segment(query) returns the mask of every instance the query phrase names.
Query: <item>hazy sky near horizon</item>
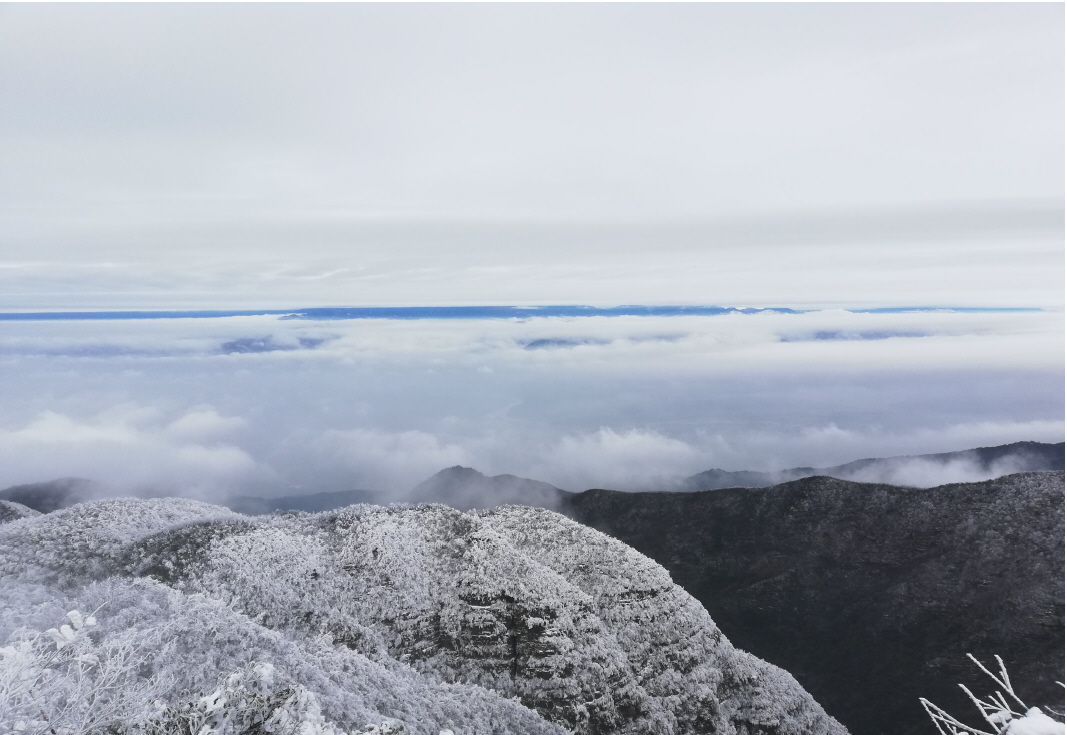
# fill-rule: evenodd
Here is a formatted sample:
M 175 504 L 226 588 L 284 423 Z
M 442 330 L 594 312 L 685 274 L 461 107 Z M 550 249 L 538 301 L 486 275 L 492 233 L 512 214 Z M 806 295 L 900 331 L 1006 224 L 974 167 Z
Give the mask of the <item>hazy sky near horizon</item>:
M 670 317 L 289 321 L 272 316 L 130 321 L 0 321 L 0 486 L 77 474 L 132 492 L 302 492 L 360 487 L 400 492 L 449 464 L 533 477 L 570 489 L 650 487 L 709 468 L 770 469 L 1033 440 L 1063 441 L 1064 428 L 1064 5 L 1055 3 L 801 4 L 27 4 L 0 4 L 0 312 L 183 309 L 294 309 L 321 306 L 501 304 L 681 304 L 794 307 L 811 313 Z M 854 313 L 847 309 L 908 306 L 1037 308 L 1032 311 Z
M 448 303 L 641 303 L 1062 305 L 1064 169 L 1064 9 L 1051 4 L 269 4 L 11 4 L 0 7 L 0 308 L 12 310 Z

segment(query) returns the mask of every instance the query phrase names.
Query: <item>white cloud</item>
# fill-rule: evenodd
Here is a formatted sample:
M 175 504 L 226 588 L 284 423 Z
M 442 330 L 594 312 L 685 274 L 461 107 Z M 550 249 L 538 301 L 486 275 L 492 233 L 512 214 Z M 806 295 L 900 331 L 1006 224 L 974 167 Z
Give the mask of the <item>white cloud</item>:
M 530 458 L 530 470 L 536 477 L 567 489 L 582 489 L 598 487 L 626 490 L 670 487 L 678 477 L 698 472 L 702 467 L 703 453 L 685 442 L 650 431 L 632 430 L 618 432 L 610 428 L 603 427 L 593 433 L 565 435 L 542 455 Z
M 425 303 L 682 303 L 871 304 L 935 303 L 1060 306 L 1063 300 L 1063 8 L 1056 4 L 705 4 L 251 5 L 80 4 L 70 7 L 28 3 L 4 6 L 0 35 L 0 212 L 5 246 L 0 271 L 0 308 L 195 308 Z
M 629 373 L 672 371 L 729 374 L 787 371 L 835 371 L 984 369 L 1063 369 L 1064 311 L 1012 313 L 927 312 L 872 314 L 830 309 L 797 314 L 736 314 L 708 317 L 604 317 L 444 320 L 283 320 L 273 316 L 112 321 L 5 322 L 0 338 L 0 357 L 45 356 L 107 360 L 112 359 L 201 358 L 248 368 L 273 363 L 337 362 L 388 369 L 423 367 L 491 370 L 501 375 L 531 375 L 547 371 Z
M 346 477 L 350 488 L 398 493 L 402 493 L 436 472 L 447 467 L 472 463 L 470 454 L 459 446 L 442 442 L 435 435 L 415 430 L 395 432 L 367 429 L 327 430 L 309 447 L 313 461 L 332 463 L 338 473 Z
M 913 427 L 889 428 L 875 426 L 844 429 L 832 423 L 799 428 L 795 431 L 744 431 L 729 435 L 702 436 L 698 442 L 708 466 L 731 470 L 777 471 L 797 467 L 825 467 L 843 464 L 860 459 L 942 453 L 987 446 L 995 446 L 1022 441 L 1059 442 L 1064 440 L 1065 424 L 1063 420 L 971 422 L 917 428 Z M 851 480 L 929 486 L 946 482 L 974 481 L 994 476 L 972 464 L 960 462 L 947 464 L 916 461 L 880 470 L 860 471 Z M 996 468 L 1002 474 L 1016 470 L 1016 466 L 1010 461 Z
M 363 484 L 401 490 L 450 463 L 537 476 L 572 488 L 596 483 L 632 487 L 711 467 L 767 469 L 1032 439 L 1062 439 L 1064 345 L 1062 4 L 836 5 L 83 5 L 11 4 L 0 13 L 0 154 L 1 310 L 296 308 L 330 305 L 713 303 L 825 309 L 810 314 L 667 318 L 310 322 L 260 318 L 0 323 L 0 481 L 21 482 L 77 473 L 125 487 L 295 486 L 311 491 Z M 1049 311 L 1023 314 L 850 314 L 842 306 L 1037 306 Z
M 807 466 L 829 467 L 861 459 L 947 452 L 1026 441 L 1062 442 L 1065 428 L 1063 421 L 1039 421 L 1035 422 L 959 424 L 917 431 L 845 430 L 832 424 L 802 428 L 794 432 L 739 431 L 730 435 L 702 435 L 686 441 L 651 431 L 601 429 L 595 432 L 567 435 L 554 442 L 539 446 L 525 456 L 510 456 L 511 466 L 506 471 L 550 482 L 570 491 L 596 487 L 624 490 L 662 490 L 675 488 L 677 480 L 708 469 L 775 471 Z M 845 479 L 924 487 L 956 482 L 975 482 L 1026 469 L 1026 463 L 1014 455 L 985 468 L 973 461 L 909 460 L 851 472 Z
M 883 468 L 870 468 L 847 474 L 846 479 L 862 482 L 869 482 L 918 487 L 931 487 L 951 483 L 978 482 L 1029 469 L 1023 457 L 1013 455 L 986 468 L 975 461 L 955 460 L 945 463 L 928 460 L 912 460 L 893 464 Z
M 231 433 L 245 426 L 247 422 L 242 417 L 223 417 L 212 407 L 199 407 L 190 410 L 168 424 L 165 429 L 166 434 L 179 440 L 190 441 L 202 441 L 216 439 Z
M 500 414 L 486 423 L 445 422 L 440 430 L 325 429 L 316 435 L 267 433 L 249 437 L 250 423 L 203 406 L 173 415 L 149 406 L 123 404 L 82 419 L 47 410 L 20 427 L 0 430 L 0 487 L 76 475 L 99 481 L 114 493 L 162 492 L 215 499 L 226 493 L 274 494 L 346 489 L 374 490 L 396 498 L 437 471 L 453 465 L 471 466 L 489 474 L 507 473 L 544 481 L 575 492 L 594 486 L 623 490 L 670 490 L 680 478 L 711 468 L 773 471 L 799 466 L 827 467 L 863 458 L 943 452 L 1029 440 L 1056 442 L 1064 438 L 1064 421 L 974 422 L 918 429 L 842 428 L 831 423 L 781 431 L 742 430 L 729 433 L 691 433 L 685 439 L 656 430 L 601 427 L 595 431 L 554 433 L 550 426 L 517 423 Z M 988 470 L 968 462 L 938 463 L 918 460 L 858 471 L 847 479 L 920 486 L 981 480 L 1021 469 L 1010 458 Z
M 345 221 L 324 225 L 313 217 L 300 224 L 272 223 L 268 226 L 218 224 L 220 235 L 205 238 L 203 226 L 169 224 L 152 238 L 161 248 L 148 259 L 143 253 L 144 229 L 131 223 L 132 234 L 105 232 L 94 238 L 81 230 L 53 234 L 57 252 L 7 252 L 0 261 L 0 310 L 29 310 L 255 308 L 291 309 L 334 305 L 581 304 L 668 303 L 811 307 L 943 305 L 1063 308 L 1063 224 L 1062 204 L 1010 212 L 1006 222 L 997 222 L 998 207 L 974 207 L 950 214 L 948 225 L 930 224 L 910 211 L 872 217 L 857 228 L 847 221 L 813 224 L 804 216 L 671 226 L 497 224 L 437 221 L 412 224 Z M 36 245 L 43 235 L 25 235 Z M 82 245 L 67 253 L 71 241 Z M 249 241 L 263 246 L 245 250 Z
M 260 466 L 243 450 L 233 445 L 210 440 L 241 425 L 241 419 L 221 416 L 210 408 L 190 411 L 169 422 L 158 410 L 134 405 L 122 405 L 84 419 L 49 411 L 43 412 L 23 427 L 0 429 L 0 486 L 42 481 L 69 476 L 83 477 L 101 482 L 113 493 L 165 492 L 211 498 L 219 492 L 272 481 L 272 473 Z

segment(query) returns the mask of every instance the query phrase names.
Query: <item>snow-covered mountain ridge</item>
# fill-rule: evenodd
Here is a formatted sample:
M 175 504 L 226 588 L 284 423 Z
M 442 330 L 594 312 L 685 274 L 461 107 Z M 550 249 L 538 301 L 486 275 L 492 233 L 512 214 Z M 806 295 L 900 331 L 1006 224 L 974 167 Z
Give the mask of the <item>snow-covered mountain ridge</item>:
M 21 625 L 44 626 L 65 606 L 91 609 L 101 602 L 102 635 L 121 636 L 132 630 L 174 630 L 173 653 L 154 662 L 156 676 L 173 680 L 172 696 L 213 690 L 221 678 L 256 661 L 272 664 L 281 677 L 318 695 L 324 716 L 346 729 L 390 719 L 412 732 L 436 734 L 446 727 L 457 733 L 845 733 L 787 673 L 731 646 L 696 599 L 675 585 L 662 567 L 618 541 L 547 510 L 512 506 L 467 514 L 442 506 L 352 506 L 335 512 L 247 518 L 216 506 L 180 499 L 126 500 L 87 503 L 45 515 L 24 517 L 0 525 L 0 634 Z

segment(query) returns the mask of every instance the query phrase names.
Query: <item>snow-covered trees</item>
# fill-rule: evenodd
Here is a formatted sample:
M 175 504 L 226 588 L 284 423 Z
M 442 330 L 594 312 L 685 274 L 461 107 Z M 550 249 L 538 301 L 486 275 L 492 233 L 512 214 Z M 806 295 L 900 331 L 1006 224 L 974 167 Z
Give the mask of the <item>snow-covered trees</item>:
M 173 646 L 164 645 L 159 635 L 126 636 L 121 644 L 92 639 L 97 617 L 71 610 L 60 627 L 38 632 L 19 630 L 0 650 L 0 733 L 26 735 L 91 735 L 98 732 L 120 735 L 349 735 L 323 715 L 317 694 L 299 684 L 278 682 L 274 665 L 255 661 L 226 676 L 214 690 L 170 707 L 160 699 L 174 683 L 170 676 L 143 675 L 153 656 L 173 654 Z M 388 718 L 352 731 L 352 735 L 404 735 L 407 731 L 403 723 Z
M 0 732 L 9 731 L 31 734 L 78 735 L 143 721 L 151 717 L 155 695 L 165 682 L 140 676 L 140 670 L 150 657 L 166 650 L 166 646 L 152 634 L 100 643 L 93 641 L 91 631 L 97 624 L 95 616 L 72 610 L 60 626 L 40 632 L 17 631 L 0 650 Z
M 269 733 L 273 735 L 347 735 L 323 716 L 318 699 L 314 693 L 296 683 L 281 687 L 275 680 L 275 667 L 269 663 L 252 663 L 228 676 L 215 690 L 178 708 L 167 708 L 148 720 L 140 730 L 147 735 L 244 735 L 250 733 Z
M 995 657 L 999 666 L 999 674 L 995 674 L 969 653 L 968 658 L 984 673 L 996 683 L 996 690 L 984 699 L 977 696 L 963 684 L 959 685 L 981 714 L 989 729 L 980 729 L 964 723 L 943 709 L 923 697 L 920 701 L 941 735 L 1064 735 L 1063 711 L 1058 712 L 1048 708 L 1046 713 L 1036 707 L 1029 707 L 1015 693 L 1005 666 L 999 655 Z
M 60 640 L 43 631 L 67 610 L 107 610 L 90 634 L 67 622 L 72 637 L 95 651 L 111 650 L 133 681 L 155 689 L 137 691 L 120 732 L 151 735 L 219 735 L 249 731 L 323 735 L 355 733 L 550 735 L 604 733 L 673 735 L 758 729 L 776 735 L 844 735 L 841 729 L 787 673 L 732 647 L 699 604 L 673 583 L 664 569 L 619 542 L 547 510 L 513 507 L 466 514 L 441 506 L 354 507 L 322 515 L 292 514 L 252 519 L 189 500 L 105 500 L 0 525 L 0 640 L 19 628 L 10 644 L 14 663 L 25 639 L 56 647 Z M 48 686 L 99 678 L 106 667 L 75 657 L 85 671 L 67 666 Z M 44 693 L 39 683 L 33 696 L 55 709 L 65 696 Z M 22 697 L 25 723 L 54 722 L 30 715 L 31 698 Z M 66 666 L 59 657 L 36 668 Z

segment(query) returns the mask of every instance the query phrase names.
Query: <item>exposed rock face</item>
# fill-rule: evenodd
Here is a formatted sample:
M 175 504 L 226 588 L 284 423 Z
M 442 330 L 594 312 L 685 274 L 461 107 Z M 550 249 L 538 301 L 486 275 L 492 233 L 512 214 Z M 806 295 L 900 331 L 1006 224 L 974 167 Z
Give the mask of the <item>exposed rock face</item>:
M 479 513 L 464 513 L 442 506 L 352 507 L 331 513 L 247 518 L 187 500 L 125 501 L 90 503 L 37 519 L 14 534 L 0 535 L 0 578 L 45 563 L 57 579 L 118 577 L 153 579 L 187 595 L 204 595 L 269 628 L 299 637 L 322 635 L 371 660 L 403 662 L 432 682 L 481 687 L 518 700 L 548 721 L 576 733 L 845 734 L 789 674 L 731 646 L 698 602 L 673 583 L 663 568 L 622 543 L 547 510 L 510 506 Z M 56 534 L 56 524 L 80 531 Z
M 626 493 L 592 490 L 566 498 L 564 512 L 627 543 L 667 567 L 675 581 L 698 599 L 734 643 L 788 670 L 853 733 L 865 735 L 927 735 L 931 727 L 917 701 L 923 695 L 953 712 L 971 709 L 955 684 L 975 682 L 976 672 L 964 655 L 969 652 L 988 662 L 1000 653 L 1024 701 L 1061 706 L 1064 663 L 1064 472 L 1018 474 L 991 481 L 923 489 L 866 484 L 816 477 L 762 489 L 735 489 L 688 493 Z

